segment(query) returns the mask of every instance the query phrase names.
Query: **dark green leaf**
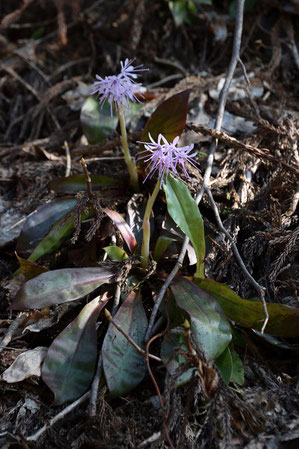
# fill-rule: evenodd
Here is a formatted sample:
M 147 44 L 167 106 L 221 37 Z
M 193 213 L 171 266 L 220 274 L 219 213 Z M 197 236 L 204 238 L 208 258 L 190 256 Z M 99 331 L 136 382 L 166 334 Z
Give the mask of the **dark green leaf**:
M 11 308 L 18 310 L 42 308 L 75 300 L 86 295 L 105 283 L 113 282 L 115 273 L 105 268 L 92 267 L 88 268 L 76 268 L 62 269 L 46 272 L 26 282 L 17 293 L 11 304 Z
M 227 347 L 224 351 L 215 361 L 216 366 L 217 366 L 224 381 L 228 384 L 230 383 L 232 377 L 233 369 L 233 364 L 231 352 L 229 347 Z
M 230 351 L 231 351 L 232 363 L 233 367 L 231 379 L 231 382 L 237 383 L 239 385 L 243 385 L 244 383 L 244 369 L 243 364 L 239 356 L 234 349 L 231 348 Z
M 241 298 L 231 289 L 227 285 L 211 280 L 203 279 L 194 280 L 200 288 L 210 293 L 218 301 L 227 317 L 243 326 L 260 330 L 264 321 L 264 314 L 263 307 L 260 301 L 250 300 Z M 265 330 L 266 333 L 276 336 L 287 337 L 299 337 L 299 309 L 279 304 L 271 303 L 267 303 L 267 307 L 269 315 L 269 321 Z
M 141 141 L 148 142 L 149 138 L 148 134 L 150 133 L 154 140 L 157 141 L 158 135 L 161 133 L 170 143 L 176 136 L 180 136 L 185 126 L 187 114 L 189 96 L 191 91 L 189 89 L 176 94 L 164 101 L 159 105 L 146 124 L 144 131 L 142 135 Z
M 99 313 L 108 300 L 105 294 L 101 300 L 99 296 L 93 300 L 84 307 L 76 319 L 69 324 L 56 338 L 51 345 L 48 352 L 42 368 L 42 378 L 47 385 L 53 392 L 55 396 L 55 403 L 59 405 L 71 400 L 75 400 L 86 392 L 92 381 L 96 365 L 97 355 L 97 346 L 96 323 Z
M 204 235 L 204 224 L 198 206 L 192 197 L 189 190 L 181 181 L 174 178 L 170 175 L 168 178 L 167 183 L 163 185 L 166 197 L 168 212 L 174 221 L 189 238 L 195 250 L 197 259 L 197 264 L 196 277 L 204 277 L 205 240 Z
M 213 297 L 192 282 L 184 278 L 176 278 L 171 285 L 171 290 L 176 301 L 179 307 L 185 311 L 190 316 L 191 329 L 194 340 L 199 350 L 203 351 L 208 360 L 214 360 L 219 357 L 228 345 L 232 338 L 230 326 L 219 305 Z
M 112 395 L 122 395 L 135 388 L 142 380 L 146 371 L 146 367 L 144 358 L 111 323 L 104 340 L 102 352 L 103 354 L 103 364 L 105 375 L 109 390 Z M 135 343 L 142 347 L 147 325 L 147 320 L 140 296 L 132 292 L 126 299 L 115 316 L 114 319 L 124 332 L 132 338 Z
M 184 341 L 184 337 L 180 332 L 179 334 L 179 329 L 173 329 L 168 331 L 162 340 L 160 356 L 164 365 L 167 369 L 170 375 L 177 375 L 176 382 L 176 386 L 181 386 L 189 382 L 196 371 L 196 367 L 188 367 L 188 364 L 184 358 L 181 354 L 183 353 L 187 353 L 187 349 Z
M 49 189 L 61 194 L 75 194 L 81 191 L 87 191 L 87 187 L 85 175 L 80 174 L 67 177 L 55 179 L 48 184 Z M 93 191 L 99 190 L 103 187 L 118 185 L 122 182 L 117 179 L 105 176 L 95 175 L 90 175 Z
M 90 145 L 91 144 L 97 144 L 102 142 L 115 131 L 117 126 L 118 120 L 117 116 L 111 114 L 110 104 L 106 101 L 102 106 L 97 98 L 93 96 L 89 96 L 85 101 L 82 107 L 80 117 L 81 122 L 83 131 Z
M 163 235 L 159 237 L 156 243 L 153 256 L 154 260 L 158 262 L 161 257 L 163 254 L 167 249 L 171 243 L 175 241 L 173 238 L 165 236 L 164 237 Z
M 76 198 L 71 197 L 70 197 L 56 199 L 39 207 L 38 207 L 36 211 L 28 216 L 25 222 L 20 235 L 18 239 L 16 249 L 18 253 L 31 252 L 49 231 L 53 225 L 55 223 L 62 217 L 68 213 L 76 204 Z

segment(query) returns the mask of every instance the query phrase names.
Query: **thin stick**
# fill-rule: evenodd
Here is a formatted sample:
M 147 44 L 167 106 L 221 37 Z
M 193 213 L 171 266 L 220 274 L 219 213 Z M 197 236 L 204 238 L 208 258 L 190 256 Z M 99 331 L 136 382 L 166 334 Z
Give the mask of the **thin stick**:
M 150 357 L 149 348 L 153 341 L 165 335 L 169 327 L 169 317 L 167 313 L 167 325 L 165 329 L 161 332 L 155 335 L 148 341 L 146 345 L 145 358 L 148 371 L 155 388 L 159 399 L 161 409 L 162 417 L 163 428 L 165 433 L 165 435 L 169 444 L 172 449 L 175 449 L 169 434 L 167 424 L 166 418 L 164 410 L 164 403 L 159 387 L 150 367 L 150 363 L 149 359 Z M 167 312 L 167 305 L 165 305 L 165 308 Z
M 103 360 L 102 351 L 99 356 L 98 361 L 96 372 L 91 386 L 91 392 L 89 404 L 89 416 L 96 416 L 97 412 L 97 405 L 96 405 L 98 394 L 99 386 L 102 374 L 103 366 Z M 112 316 L 114 316 L 117 310 L 119 303 L 121 291 L 121 287 L 119 283 L 117 283 L 114 299 L 113 309 L 112 312 Z
M 229 89 L 237 63 L 239 59 L 243 24 L 243 18 L 244 4 L 245 0 L 237 0 L 236 16 L 236 20 L 234 34 L 232 55 L 224 84 L 220 94 L 219 103 L 215 127 L 216 132 L 220 132 L 221 129 L 226 102 Z M 174 267 L 169 275 L 160 291 L 151 314 L 148 328 L 145 337 L 145 342 L 149 339 L 156 316 L 167 289 L 175 276 L 182 265 L 186 252 L 189 241 L 188 237 L 185 237 L 183 245 L 177 261 Z M 213 164 L 215 151 L 217 146 L 217 140 L 213 140 L 211 144 L 205 172 L 203 185 L 196 198 L 197 205 L 201 200 L 206 187 L 208 186 Z
M 96 416 L 97 411 L 97 407 L 96 405 L 98 394 L 99 384 L 101 379 L 103 366 L 103 360 L 102 351 L 99 356 L 96 372 L 92 383 L 90 391 L 89 412 L 89 416 L 91 417 Z
M 88 193 L 88 196 L 91 204 L 92 206 L 93 200 L 93 194 L 92 189 L 91 180 L 87 167 L 85 160 L 82 156 L 80 161 L 84 172 L 84 173 L 86 181 Z
M 217 223 L 220 230 L 228 239 L 231 243 L 234 254 L 243 272 L 257 292 L 261 300 L 264 309 L 265 319 L 261 331 L 262 335 L 263 334 L 269 319 L 269 316 L 265 299 L 265 289 L 259 284 L 257 282 L 252 276 L 247 269 L 244 263 L 232 236 L 228 232 L 223 225 L 218 209 L 211 192 L 207 187 L 206 191 L 209 197 L 210 201 Z
M 145 351 L 137 345 L 131 337 L 125 333 L 121 327 L 114 321 L 110 313 L 107 309 L 105 309 L 105 313 L 106 317 L 116 328 L 127 340 L 136 350 L 138 353 L 144 356 L 146 356 L 146 351 Z M 161 362 L 161 359 L 155 355 L 149 354 L 148 356 L 154 360 Z
M 248 144 L 246 144 L 231 136 L 224 132 L 216 132 L 215 130 L 205 126 L 191 123 L 187 123 L 185 128 L 204 135 L 209 135 L 234 147 L 235 148 L 252 153 L 257 157 L 261 159 L 265 159 L 276 165 L 280 165 L 282 169 L 289 173 L 290 172 L 294 174 L 299 175 L 299 169 L 295 165 L 291 165 L 283 161 L 271 154 L 270 150 L 266 148 L 258 148 Z
M 65 139 L 64 144 L 64 146 L 66 154 L 66 166 L 65 177 L 66 177 L 70 176 L 71 170 L 71 156 L 68 142 Z
M 82 156 L 80 161 L 83 168 L 84 173 L 86 181 L 88 193 L 89 200 L 94 213 L 94 214 L 96 221 L 100 221 L 101 219 L 100 215 L 99 215 L 98 211 L 94 202 L 94 198 L 92 189 L 92 185 L 91 180 L 87 167 L 85 160 Z M 99 236 L 99 229 L 97 229 L 97 233 Z
M 88 399 L 90 395 L 90 391 L 89 391 L 72 403 L 65 408 L 55 416 L 46 424 L 35 433 L 31 435 L 26 438 L 26 441 L 37 441 L 44 432 L 45 432 L 57 422 L 62 419 L 68 414 L 75 408 L 79 405 L 81 404 Z

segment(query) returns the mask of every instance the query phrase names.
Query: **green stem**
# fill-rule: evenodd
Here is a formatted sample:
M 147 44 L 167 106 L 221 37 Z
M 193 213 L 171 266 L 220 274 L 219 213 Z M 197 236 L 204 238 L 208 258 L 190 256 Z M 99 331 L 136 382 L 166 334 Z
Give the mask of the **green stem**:
M 124 155 L 125 161 L 129 172 L 130 178 L 130 184 L 133 189 L 137 192 L 139 190 L 138 175 L 136 164 L 133 161 L 131 157 L 128 145 L 127 135 L 124 115 L 121 109 L 118 109 L 118 115 L 120 124 L 121 134 L 121 139 Z
M 143 239 L 141 251 L 141 263 L 143 268 L 148 268 L 149 264 L 149 255 L 150 233 L 150 218 L 152 211 L 154 203 L 158 194 L 160 188 L 160 184 L 161 180 L 158 179 L 156 185 L 152 194 L 148 199 L 146 208 L 143 220 Z

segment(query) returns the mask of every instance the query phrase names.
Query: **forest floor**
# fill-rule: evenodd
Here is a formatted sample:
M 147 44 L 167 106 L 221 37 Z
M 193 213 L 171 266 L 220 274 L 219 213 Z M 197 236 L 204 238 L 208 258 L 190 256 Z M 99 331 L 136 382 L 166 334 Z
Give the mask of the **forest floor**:
M 1 225 L 0 248 L 0 338 L 4 337 L 0 351 L 0 369 L 3 374 L 21 352 L 40 346 L 48 347 L 52 340 L 74 317 L 72 309 L 48 329 L 23 333 L 25 324 L 13 326 L 21 316 L 7 309 L 18 286 L 11 276 L 19 265 L 15 255 L 16 243 L 26 217 L 38 207 L 56 197 L 47 184 L 57 178 L 82 173 L 80 159 L 83 154 L 90 174 L 124 177 L 125 167 L 116 129 L 107 135 L 104 144 L 89 144 L 82 129 L 82 107 L 95 77 L 118 73 L 120 59 L 134 58 L 150 70 L 142 73 L 142 83 L 146 88 L 145 105 L 130 122 L 128 132 L 130 136 L 143 126 L 146 119 L 164 98 L 186 89 L 191 89 L 187 123 L 182 138 L 185 143 L 194 143 L 200 152 L 201 173 L 192 172 L 191 194 L 197 193 L 201 186 L 218 106 L 219 95 L 231 57 L 234 27 L 233 1 L 213 2 L 216 6 L 196 4 L 197 12 L 190 22 L 176 25 L 167 1 L 112 0 L 66 1 L 11 0 L 0 5 L 0 221 Z M 296 2 L 275 2 L 261 1 L 245 12 L 241 56 L 246 72 L 238 64 L 227 100 L 222 129 L 215 156 L 210 185 L 225 227 L 233 237 L 248 270 L 265 289 L 267 301 L 298 308 L 299 270 L 299 235 L 298 206 L 299 64 L 298 49 L 299 10 Z M 156 363 L 153 370 L 167 405 L 168 427 L 177 448 L 201 448 L 294 449 L 299 447 L 299 339 L 270 337 L 249 329 L 239 328 L 245 342 L 238 350 L 245 369 L 245 385 L 232 388 L 221 383 L 215 396 L 209 402 L 200 395 L 194 382 L 173 390 L 165 368 Z M 35 376 L 20 382 L 0 382 L 0 447 L 12 449 L 38 447 L 46 449 L 65 448 L 169 448 L 163 436 L 161 412 L 149 375 L 132 393 L 111 400 L 104 386 L 100 389 L 97 417 L 88 417 L 88 401 L 83 402 L 51 427 L 35 442 L 26 440 L 65 407 L 52 405 L 53 395 L 40 378 Z M 200 207 L 207 235 L 206 276 L 228 285 L 241 297 L 259 300 L 256 292 L 241 270 L 230 243 L 221 237 L 207 195 L 203 195 Z M 42 257 L 37 263 L 50 269 L 89 266 L 95 263 L 111 234 L 109 225 L 103 227 L 97 246 L 85 239 L 89 224 L 84 222 L 78 240 L 73 244 L 70 238 L 54 253 Z M 103 197 L 104 206 L 115 209 L 124 214 L 132 193 L 121 188 Z M 164 268 L 174 265 L 177 254 L 172 254 Z M 147 198 L 149 190 L 144 184 L 141 198 Z M 188 265 L 185 261 L 183 273 L 188 274 Z

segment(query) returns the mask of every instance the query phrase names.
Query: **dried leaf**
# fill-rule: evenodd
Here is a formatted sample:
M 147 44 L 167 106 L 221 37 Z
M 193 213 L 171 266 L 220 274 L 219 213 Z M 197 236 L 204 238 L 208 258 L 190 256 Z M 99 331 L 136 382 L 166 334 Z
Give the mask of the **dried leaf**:
M 26 351 L 17 356 L 17 357 L 11 366 L 2 373 L 2 379 L 8 383 L 13 383 L 22 381 L 33 376 L 40 377 L 41 373 L 41 365 L 47 353 L 47 347 L 36 347 L 35 349 Z

